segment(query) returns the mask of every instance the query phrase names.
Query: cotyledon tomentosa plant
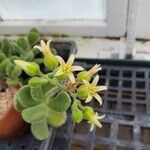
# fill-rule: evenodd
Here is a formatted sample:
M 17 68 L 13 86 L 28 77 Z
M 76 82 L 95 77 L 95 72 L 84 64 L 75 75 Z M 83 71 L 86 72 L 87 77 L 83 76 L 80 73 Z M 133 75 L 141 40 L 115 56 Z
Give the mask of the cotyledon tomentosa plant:
M 33 46 L 39 39 L 39 33 L 37 29 L 33 28 L 28 32 L 26 37 L 21 37 L 14 41 L 6 38 L 1 39 L 0 42 L 0 79 L 6 80 L 7 84 L 12 85 L 18 84 L 19 80 L 18 79 L 20 76 L 22 72 L 22 71 L 19 67 L 15 65 L 14 60 L 19 59 L 21 59 L 27 61 L 32 61 L 37 62 L 41 59 L 39 59 L 35 56 L 39 53 L 36 48 L 35 50 L 33 47 Z
M 38 49 L 43 53 L 44 57 L 44 63 L 47 68 L 51 70 L 49 73 L 45 74 L 42 73 L 38 65 L 38 64 L 32 62 L 28 62 L 20 60 L 14 60 L 15 64 L 26 72 L 32 78 L 28 82 L 28 84 L 24 85 L 17 93 L 14 102 L 14 106 L 17 111 L 21 112 L 23 118 L 26 122 L 31 124 L 31 130 L 33 134 L 36 138 L 40 140 L 44 139 L 48 137 L 49 130 L 48 129 L 48 124 L 54 127 L 58 127 L 65 123 L 67 118 L 67 114 L 66 112 L 70 106 L 71 107 L 72 115 L 73 120 L 77 123 L 79 123 L 83 120 L 87 120 L 91 125 L 90 131 L 92 131 L 95 125 L 102 127 L 100 121 L 105 115 L 99 116 L 98 113 L 95 113 L 93 108 L 89 106 L 85 105 L 92 100 L 92 97 L 95 97 L 98 101 L 101 106 L 102 104 L 102 100 L 98 94 L 99 91 L 106 90 L 106 86 L 99 86 L 97 85 L 99 78 L 97 74 L 91 84 L 91 77 L 97 73 L 101 69 L 100 65 L 96 65 L 88 71 L 84 70 L 82 66 L 73 66 L 74 58 L 75 58 L 74 54 L 71 55 L 67 62 L 66 62 L 59 56 L 52 54 L 49 45 L 50 45 L 50 41 L 47 42 L 47 44 L 43 41 L 41 41 L 41 46 L 34 46 Z M 73 73 L 75 71 L 82 71 L 77 74 L 76 78 Z M 83 104 L 84 100 L 86 102 Z

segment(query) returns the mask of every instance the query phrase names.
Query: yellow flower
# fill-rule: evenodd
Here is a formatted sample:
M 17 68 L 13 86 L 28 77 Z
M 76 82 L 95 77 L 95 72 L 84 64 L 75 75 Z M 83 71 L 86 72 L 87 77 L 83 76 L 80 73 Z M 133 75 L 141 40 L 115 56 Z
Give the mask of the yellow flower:
M 97 92 L 102 91 L 107 89 L 107 87 L 105 86 L 97 86 L 97 84 L 99 80 L 99 76 L 97 74 L 96 76 L 91 84 L 86 80 L 83 80 L 83 82 L 87 88 L 88 89 L 87 94 L 88 95 L 86 101 L 85 102 L 87 103 L 91 101 L 93 96 L 97 99 L 100 104 L 101 105 L 102 105 L 102 101 L 101 97 L 97 94 Z
M 57 67 L 58 66 L 58 62 L 56 56 L 53 55 L 50 49 L 50 44 L 51 40 L 49 40 L 46 44 L 42 39 L 40 43 L 42 45 L 40 46 L 35 46 L 33 47 L 38 49 L 43 53 L 44 57 L 44 63 L 47 68 L 49 68 L 53 69 Z
M 88 72 L 90 75 L 91 76 L 92 76 L 98 72 L 99 71 L 103 69 L 100 67 L 100 64 L 97 64 L 91 68 Z
M 103 69 L 101 68 L 99 63 L 97 66 L 97 64 L 94 66 L 89 70 L 87 71 L 83 71 L 79 73 L 78 73 L 77 77 L 77 81 L 82 82 L 84 80 L 90 81 L 92 76 L 98 72 L 99 71 Z
M 102 126 L 102 125 L 99 120 L 103 119 L 105 116 L 106 115 L 100 115 L 102 116 L 98 115 L 97 111 L 95 114 L 93 108 L 88 106 L 86 106 L 83 111 L 83 116 L 86 121 L 87 119 L 89 124 L 90 123 L 91 124 L 90 131 L 92 131 L 93 130 L 95 125 L 99 127 L 100 129 Z
M 93 130 L 95 125 L 99 127 L 100 129 L 102 126 L 102 125 L 99 120 L 103 119 L 105 116 L 106 115 L 100 115 L 102 116 L 98 115 L 97 111 L 93 116 L 90 117 L 88 123 L 92 124 L 91 125 L 90 130 L 91 132 Z
M 64 59 L 63 61 L 62 57 L 58 56 L 56 56 L 58 61 L 59 61 L 60 65 L 58 68 L 58 70 L 55 74 L 55 76 L 66 75 L 67 75 L 72 83 L 75 83 L 75 78 L 73 74 L 73 71 L 78 71 L 83 70 L 83 67 L 79 66 L 72 66 L 73 62 L 74 62 L 75 56 L 73 53 L 65 64 Z

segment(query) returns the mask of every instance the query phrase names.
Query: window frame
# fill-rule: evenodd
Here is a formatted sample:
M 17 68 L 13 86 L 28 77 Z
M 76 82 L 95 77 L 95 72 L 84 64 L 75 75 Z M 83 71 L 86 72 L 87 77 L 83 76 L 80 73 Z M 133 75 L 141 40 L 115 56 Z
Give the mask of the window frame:
M 149 5 L 150 7 L 150 1 L 146 0 L 141 0 L 143 1 L 139 1 L 138 5 L 134 7 L 136 7 L 136 9 L 138 9 L 137 17 L 136 28 L 136 38 L 139 39 L 150 39 L 150 22 L 149 15 L 148 15 L 150 12 Z
M 33 20 L 7 20 L 3 21 L 1 18 L 0 23 L 0 34 L 7 34 L 11 35 L 16 34 L 22 34 L 26 33 L 27 30 L 32 27 L 35 27 L 39 29 L 40 33 L 48 35 L 50 34 L 53 35 L 58 35 L 79 36 L 83 36 L 104 37 L 117 37 L 124 36 L 126 31 L 126 22 L 127 12 L 128 0 L 107 0 L 107 7 L 106 5 L 107 11 L 106 15 L 108 20 L 104 21 L 100 21 L 96 20 L 91 21 L 87 20 Z

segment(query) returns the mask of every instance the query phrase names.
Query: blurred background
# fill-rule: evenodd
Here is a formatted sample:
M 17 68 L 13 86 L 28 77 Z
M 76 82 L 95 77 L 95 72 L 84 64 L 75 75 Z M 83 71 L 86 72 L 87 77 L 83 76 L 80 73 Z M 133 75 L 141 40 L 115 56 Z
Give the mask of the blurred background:
M 149 59 L 149 43 L 148 39 L 150 38 L 149 17 L 149 8 L 150 2 L 147 0 L 104 0 L 86 0 L 81 1 L 77 0 L 67 0 L 63 1 L 57 0 L 37 0 L 39 1 L 31 0 L 22 1 L 18 0 L 0 0 L 0 34 L 5 34 L 10 35 L 23 34 L 30 28 L 34 26 L 38 28 L 42 34 L 48 36 L 52 35 L 56 37 L 65 37 L 72 39 L 76 41 L 79 49 L 77 57 L 95 57 L 99 58 L 103 57 L 108 58 L 112 57 L 117 58 L 125 58 L 127 54 L 132 54 L 134 59 Z M 91 50 L 92 49 L 94 53 L 89 56 L 87 52 Z

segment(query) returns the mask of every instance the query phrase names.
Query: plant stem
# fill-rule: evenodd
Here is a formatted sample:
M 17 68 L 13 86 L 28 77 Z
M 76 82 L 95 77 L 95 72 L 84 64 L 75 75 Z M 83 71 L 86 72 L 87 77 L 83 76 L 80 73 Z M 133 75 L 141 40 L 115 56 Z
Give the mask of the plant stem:
M 54 138 L 56 130 L 55 128 L 51 127 L 49 129 L 49 135 L 47 139 L 42 142 L 42 146 L 41 144 L 40 150 L 52 150 L 52 145 Z

